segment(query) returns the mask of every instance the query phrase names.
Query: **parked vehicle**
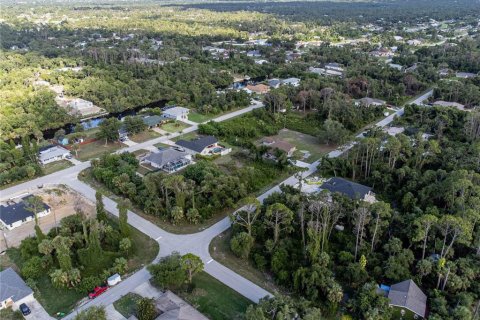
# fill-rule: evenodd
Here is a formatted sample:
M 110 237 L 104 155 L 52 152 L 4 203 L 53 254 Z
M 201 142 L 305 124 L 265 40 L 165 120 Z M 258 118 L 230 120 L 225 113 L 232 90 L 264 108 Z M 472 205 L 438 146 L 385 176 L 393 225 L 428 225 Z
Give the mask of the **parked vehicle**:
M 29 315 L 31 312 L 30 308 L 24 303 L 22 303 L 19 307 L 20 310 L 24 316 Z
M 89 292 L 89 297 L 90 299 L 94 299 L 108 290 L 108 286 L 96 286 L 90 294 Z
M 117 273 L 111 276 L 107 279 L 108 286 L 111 287 L 122 281 L 121 276 Z

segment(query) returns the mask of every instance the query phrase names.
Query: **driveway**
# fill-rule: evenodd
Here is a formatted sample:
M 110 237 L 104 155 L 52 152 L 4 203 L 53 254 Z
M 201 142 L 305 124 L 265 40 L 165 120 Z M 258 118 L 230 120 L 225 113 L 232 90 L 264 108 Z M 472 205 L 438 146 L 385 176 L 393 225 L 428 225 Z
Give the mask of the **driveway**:
M 29 315 L 25 316 L 24 315 L 25 319 L 30 320 L 28 319 L 37 320 L 48 320 L 55 319 L 49 315 L 43 307 L 36 299 L 32 297 L 31 300 L 27 301 L 26 303 L 29 308 L 30 308 L 31 312 Z

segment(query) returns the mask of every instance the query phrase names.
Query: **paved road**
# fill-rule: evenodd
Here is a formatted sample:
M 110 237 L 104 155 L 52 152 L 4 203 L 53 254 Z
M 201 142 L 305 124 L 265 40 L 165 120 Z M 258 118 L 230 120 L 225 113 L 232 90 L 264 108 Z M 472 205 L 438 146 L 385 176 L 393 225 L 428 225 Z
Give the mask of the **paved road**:
M 169 233 L 143 218 L 129 211 L 128 216 L 129 224 L 141 231 L 159 243 L 160 251 L 155 261 L 164 256 L 168 255 L 173 251 L 177 251 L 182 254 L 190 252 L 199 256 L 205 264 L 205 271 L 217 279 L 256 303 L 260 298 L 271 295 L 270 293 L 212 259 L 208 249 L 212 239 L 230 227 L 231 223 L 229 217 L 225 218 L 202 232 L 186 235 L 180 235 Z M 74 167 L 12 187 L 2 191 L 2 197 L 7 198 L 20 193 L 35 189 L 39 184 L 64 183 L 94 202 L 95 198 L 95 190 L 77 179 L 78 172 L 90 166 L 88 161 Z M 96 305 L 107 305 L 112 303 L 135 287 L 148 280 L 151 276 L 147 270 L 143 268 L 99 297 L 78 308 L 80 310 Z M 177 133 L 166 137 L 161 137 L 123 149 L 120 152 L 128 151 L 130 152 L 141 149 L 148 148 L 155 144 L 172 138 L 181 135 Z M 271 194 L 279 191 L 280 184 L 293 185 L 298 184 L 298 179 L 293 175 L 257 198 L 262 201 Z M 249 107 L 217 118 L 213 121 L 223 121 L 261 107 L 261 103 L 256 103 Z M 104 196 L 105 209 L 118 217 L 118 211 L 115 202 Z M 400 116 L 404 113 L 402 108 L 395 113 L 378 122 L 377 126 L 384 127 L 393 121 L 395 115 Z M 353 142 L 329 153 L 329 157 L 338 157 L 356 144 Z M 306 177 L 315 172 L 320 162 L 316 161 L 308 166 L 301 176 Z M 182 134 L 195 131 L 199 125 L 195 125 L 184 130 Z M 414 100 L 423 101 L 429 92 Z M 67 320 L 75 317 L 75 312 L 67 316 Z M 356 137 L 361 138 L 364 134 L 360 134 Z

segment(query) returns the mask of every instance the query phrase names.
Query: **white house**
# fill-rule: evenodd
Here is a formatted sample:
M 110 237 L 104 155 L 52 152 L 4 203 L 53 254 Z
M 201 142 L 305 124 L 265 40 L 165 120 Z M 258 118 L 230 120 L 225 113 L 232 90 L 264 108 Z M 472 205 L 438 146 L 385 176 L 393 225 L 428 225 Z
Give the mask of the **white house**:
M 386 104 L 386 101 L 378 99 L 367 97 L 365 97 L 355 101 L 355 105 L 358 106 L 363 106 L 367 107 L 372 106 L 382 106 Z
M 33 300 L 33 290 L 29 287 L 26 284 L 23 280 L 12 268 L 9 268 L 0 272 L 0 310 L 5 308 L 12 307 L 13 310 L 18 310 L 19 306 L 23 303 L 25 303 Z
M 30 195 L 23 198 L 18 202 L 11 201 L 7 203 L 0 206 L 0 222 L 3 226 L 9 230 L 11 230 L 22 225 L 23 224 L 28 222 L 34 220 L 34 214 L 28 207 L 26 201 L 33 196 Z M 42 206 L 36 214 L 38 218 L 43 217 L 51 213 L 50 207 L 46 204 L 42 202 Z
M 60 146 L 54 146 L 52 147 L 47 149 L 40 152 L 39 155 L 39 159 L 40 163 L 44 165 L 53 162 L 65 159 L 71 156 L 71 155 L 70 151 Z
M 188 115 L 190 111 L 188 108 L 182 107 L 172 107 L 163 111 L 163 115 L 164 115 L 169 118 L 181 121 L 181 120 L 188 119 Z
M 300 81 L 302 81 L 298 78 L 288 78 L 281 81 L 283 85 L 291 85 L 295 87 L 298 87 L 300 85 Z

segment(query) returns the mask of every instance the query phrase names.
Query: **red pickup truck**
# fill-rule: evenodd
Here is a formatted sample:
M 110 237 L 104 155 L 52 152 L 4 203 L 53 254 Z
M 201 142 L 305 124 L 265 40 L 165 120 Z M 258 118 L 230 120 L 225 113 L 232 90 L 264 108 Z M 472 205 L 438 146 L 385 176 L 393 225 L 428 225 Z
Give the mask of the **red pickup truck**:
M 108 286 L 96 286 L 90 294 L 89 292 L 89 298 L 92 299 L 96 298 L 97 297 L 103 293 L 108 289 Z

